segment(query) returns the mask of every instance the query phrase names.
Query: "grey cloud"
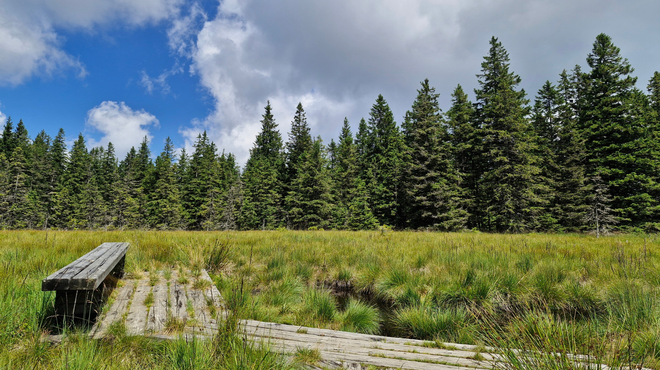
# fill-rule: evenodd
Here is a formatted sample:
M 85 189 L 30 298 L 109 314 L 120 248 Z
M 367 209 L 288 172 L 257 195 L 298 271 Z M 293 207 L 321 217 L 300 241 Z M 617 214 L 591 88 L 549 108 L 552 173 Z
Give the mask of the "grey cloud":
M 276 117 L 285 136 L 297 100 L 309 99 L 308 116 L 314 135 L 321 134 L 327 142 L 338 134 L 344 115 L 356 127 L 360 117 L 366 117 L 377 94 L 382 93 L 389 102 L 398 122 L 410 106 L 421 80 L 428 77 L 441 95 L 443 109 L 448 109 L 451 91 L 460 82 L 468 92 L 477 86 L 477 75 L 491 35 L 498 37 L 510 54 L 512 69 L 522 77 L 522 86 L 532 98 L 545 80 L 556 81 L 562 69 L 571 69 L 576 63 L 583 64 L 596 35 L 602 32 L 609 34 L 635 68 L 642 87 L 658 67 L 660 28 L 653 17 L 660 12 L 660 3 L 652 1 L 576 0 L 541 1 L 505 0 L 495 1 L 459 0 L 451 1 L 341 0 L 324 2 L 289 0 L 274 1 L 236 0 L 221 3 L 217 18 L 206 23 L 198 38 L 193 64 L 202 84 L 216 101 L 215 111 L 195 128 L 213 131 L 221 146 L 228 148 L 244 161 L 255 137 L 242 137 L 255 134 L 267 98 L 281 106 L 274 105 Z

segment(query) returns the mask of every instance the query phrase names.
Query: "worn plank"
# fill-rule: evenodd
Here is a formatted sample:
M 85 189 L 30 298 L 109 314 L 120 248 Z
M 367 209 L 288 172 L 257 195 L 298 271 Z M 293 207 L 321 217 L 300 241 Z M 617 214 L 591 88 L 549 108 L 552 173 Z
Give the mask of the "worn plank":
M 100 257 L 107 252 L 105 243 L 95 248 L 84 255 L 75 260 L 71 263 L 56 272 L 45 279 L 61 279 L 59 278 L 67 279 L 71 278 L 76 275 L 87 267 L 91 263 Z
M 377 348 L 383 350 L 407 353 L 412 352 L 432 356 L 436 356 L 462 358 L 466 358 L 474 356 L 475 352 L 471 351 L 452 350 L 411 345 L 406 345 L 383 342 L 374 342 L 366 340 L 350 339 L 345 339 L 333 337 L 320 336 L 307 333 L 294 333 L 287 331 L 283 331 L 252 327 L 243 329 L 249 335 L 260 337 L 286 340 L 291 341 L 298 341 L 310 343 L 317 343 L 325 345 L 332 345 L 344 348 L 358 347 L 367 348 Z M 481 356 L 488 361 L 496 359 L 488 353 L 482 351 Z
M 265 346 L 270 349 L 277 352 L 292 354 L 301 348 L 310 348 L 319 350 L 322 361 L 329 361 L 345 365 L 354 364 L 372 365 L 390 369 L 423 370 L 483 370 L 492 369 L 492 364 L 485 362 L 481 362 L 481 366 L 472 367 L 410 360 L 393 358 L 381 357 L 375 353 L 371 355 L 367 354 L 359 354 L 340 352 L 320 349 L 313 346 L 307 347 L 298 343 L 272 341 L 267 338 L 253 337 L 248 338 L 257 346 Z M 192 340 L 194 335 L 198 340 L 210 339 L 213 336 L 187 334 L 177 335 L 170 335 L 160 334 L 151 336 L 151 338 L 163 340 L 172 340 L 180 338 L 182 336 L 187 340 Z
M 419 362 L 415 361 L 393 359 L 369 356 L 321 351 L 320 350 L 321 357 L 326 360 L 331 360 L 343 362 L 348 362 L 376 366 L 393 369 L 420 370 L 474 370 L 479 368 L 430 363 Z
M 211 299 L 213 303 L 216 307 L 224 307 L 223 298 L 221 294 L 213 282 L 213 281 L 206 270 L 202 270 L 201 278 L 211 282 L 210 287 L 206 289 L 204 293 L 206 298 Z
M 208 274 L 206 270 L 202 270 L 202 274 L 201 278 L 211 282 L 210 286 L 204 290 L 203 294 L 206 302 L 207 302 L 207 309 L 210 315 L 204 325 L 205 327 L 218 325 L 218 320 L 226 318 L 227 314 L 223 303 L 223 299 L 220 293 L 217 288 Z M 214 307 L 215 314 L 211 314 L 211 311 L 208 307 L 208 303 Z
M 305 327 L 305 329 L 309 334 L 349 339 L 367 340 L 373 342 L 382 342 L 406 345 L 424 346 L 428 341 L 415 339 L 392 337 L 377 335 L 365 334 L 327 329 Z M 266 326 L 270 328 L 276 328 L 281 330 L 296 331 L 304 327 L 277 323 L 272 323 L 250 320 L 244 320 L 248 323 L 255 325 Z M 453 343 L 443 343 L 445 346 L 464 351 L 474 351 L 478 349 L 478 346 L 472 345 Z M 494 350 L 489 347 L 484 347 L 488 351 Z
M 169 314 L 173 319 L 179 320 L 185 323 L 188 319 L 188 315 L 186 310 L 188 298 L 187 298 L 185 285 L 180 284 L 177 280 L 178 280 L 178 274 L 176 271 L 172 271 L 172 277 L 170 287 L 170 293 L 169 297 L 170 301 Z
M 193 328 L 202 328 L 209 325 L 210 315 L 207 308 L 206 300 L 202 291 L 198 289 L 193 288 L 192 284 L 187 287 L 188 299 L 192 304 L 194 312 L 194 321 L 191 321 Z
M 300 333 L 280 332 L 274 332 L 262 329 L 251 330 L 246 331 L 249 335 L 255 338 L 262 338 L 276 344 L 281 343 L 290 346 L 298 346 L 302 348 L 315 348 L 324 351 L 332 351 L 342 353 L 347 353 L 394 358 L 427 362 L 438 362 L 460 366 L 490 368 L 482 362 L 468 358 L 475 355 L 471 352 L 467 352 L 459 354 L 436 351 L 423 351 L 424 347 L 394 345 L 388 345 L 384 343 L 363 342 L 354 340 L 345 340 L 334 338 L 328 338 Z M 492 359 L 488 354 L 483 354 L 484 359 L 487 356 Z
M 340 346 L 326 345 L 322 343 L 313 343 L 301 341 L 284 341 L 280 342 L 276 340 L 275 344 L 281 343 L 292 348 L 300 348 L 317 349 L 322 352 L 330 352 L 345 355 L 358 355 L 362 357 L 374 357 L 385 358 L 400 361 L 411 361 L 435 364 L 446 365 L 454 367 L 463 367 L 485 369 L 493 369 L 486 361 L 477 361 L 464 358 L 454 357 L 438 356 L 408 352 L 390 351 L 374 348 L 366 348 L 358 346 Z
M 95 324 L 89 335 L 96 339 L 102 338 L 107 332 L 108 327 L 117 321 L 121 321 L 130 301 L 133 296 L 135 284 L 133 281 L 127 281 L 118 291 L 116 297 L 111 307 L 100 321 Z
M 98 247 L 61 269 L 42 280 L 42 291 L 61 290 L 93 290 L 97 288 L 118 263 L 125 255 L 129 245 L 128 243 L 103 243 Z
M 399 359 L 348 353 L 341 353 L 330 351 L 319 350 L 320 357 L 324 361 L 330 361 L 337 362 L 341 364 L 353 364 L 370 365 L 386 369 L 424 370 L 484 370 L 489 368 L 478 367 L 460 366 L 448 364 L 421 362 L 411 360 Z M 292 347 L 275 344 L 268 344 L 267 347 L 274 351 L 292 354 L 300 347 Z
M 306 330 L 308 334 L 330 337 L 361 340 L 368 341 L 372 343 L 379 342 L 392 343 L 396 344 L 424 346 L 428 341 L 413 339 L 391 337 L 376 335 L 365 334 L 348 332 L 299 326 L 276 323 L 264 322 L 252 320 L 242 320 L 242 323 L 252 326 L 285 331 L 296 332 L 301 329 Z M 463 344 L 447 343 L 444 345 L 454 348 L 458 350 L 471 351 L 477 350 L 477 346 Z M 486 347 L 486 350 L 491 350 L 490 348 Z
M 321 356 L 322 360 L 337 362 L 341 364 L 355 364 L 370 365 L 390 369 L 423 370 L 485 370 L 490 369 L 493 367 L 471 366 L 465 366 L 428 362 L 382 357 L 377 355 L 346 353 L 325 350 L 317 348 Z M 294 354 L 298 349 L 307 347 L 296 345 L 290 345 L 279 343 L 275 343 L 264 341 L 254 343 L 259 346 L 265 346 L 273 351 L 291 354 Z
M 96 289 L 101 283 L 110 273 L 125 255 L 128 249 L 129 243 L 103 243 L 110 245 L 106 247 L 108 251 L 103 255 L 93 262 L 86 268 L 71 279 L 74 281 L 80 281 L 81 286 L 85 289 L 91 288 L 93 283 L 94 284 L 92 289 Z
M 147 308 L 144 303 L 145 300 L 151 290 L 151 288 L 147 279 L 144 279 L 139 281 L 132 300 L 128 314 L 126 318 L 126 331 L 128 335 L 143 335 L 147 319 Z
M 47 291 L 58 290 L 67 288 L 67 280 L 77 274 L 100 256 L 103 250 L 98 247 L 86 254 L 42 280 L 42 291 Z
M 154 302 L 149 312 L 146 330 L 147 333 L 154 333 L 162 331 L 164 328 L 165 323 L 167 319 L 167 313 L 168 309 L 167 305 L 168 301 L 168 291 L 167 282 L 162 277 L 157 285 L 155 285 L 152 290 Z

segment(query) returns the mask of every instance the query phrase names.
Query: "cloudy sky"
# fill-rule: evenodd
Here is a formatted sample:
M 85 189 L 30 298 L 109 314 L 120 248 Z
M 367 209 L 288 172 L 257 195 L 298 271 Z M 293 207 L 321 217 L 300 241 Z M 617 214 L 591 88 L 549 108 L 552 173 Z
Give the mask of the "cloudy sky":
M 470 93 L 477 85 L 477 75 L 491 35 L 498 37 L 510 54 L 512 69 L 522 77 L 522 86 L 532 98 L 545 80 L 556 81 L 561 70 L 584 64 L 597 33 L 607 33 L 634 67 L 640 89 L 645 87 L 653 72 L 660 69 L 660 3 L 656 0 L 411 0 L 330 0 L 221 0 L 1 0 L 0 5 L 0 120 L 11 115 L 13 122 L 23 119 L 32 137 L 43 129 L 53 137 L 62 126 L 70 142 L 83 132 L 90 146 L 114 144 L 120 157 L 147 135 L 155 156 L 161 151 L 166 137 L 170 136 L 178 147 L 190 147 L 198 134 L 205 129 L 220 148 L 236 154 L 240 162 L 245 162 L 258 130 L 263 107 L 269 99 L 281 132 L 286 139 L 297 102 L 302 102 L 314 135 L 321 135 L 326 142 L 337 137 L 344 117 L 354 126 L 367 115 L 378 94 L 384 94 L 399 123 L 414 99 L 420 81 L 427 77 L 440 94 L 444 111 L 449 108 L 451 92 L 459 82 Z

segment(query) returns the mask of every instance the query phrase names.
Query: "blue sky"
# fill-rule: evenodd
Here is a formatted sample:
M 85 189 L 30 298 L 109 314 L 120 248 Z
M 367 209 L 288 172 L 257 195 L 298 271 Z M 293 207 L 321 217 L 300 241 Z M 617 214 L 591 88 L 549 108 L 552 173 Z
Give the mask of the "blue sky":
M 399 122 L 412 102 L 420 81 L 427 77 L 440 94 L 443 110 L 449 108 L 451 90 L 459 83 L 470 93 L 477 85 L 477 75 L 491 35 L 498 36 L 510 54 L 512 69 L 522 77 L 522 84 L 532 99 L 545 80 L 556 81 L 561 70 L 583 64 L 597 34 L 607 32 L 636 70 L 642 90 L 653 72 L 660 69 L 660 26 L 655 18 L 660 12 L 659 1 L 571 0 L 443 0 L 365 0 L 361 1 L 249 0 L 201 1 L 179 0 L 4 0 L 0 5 L 0 116 L 11 116 L 15 122 L 23 119 L 32 137 L 43 129 L 53 137 L 61 126 L 71 142 L 82 131 L 91 147 L 113 141 L 120 156 L 148 134 L 154 155 L 158 155 L 168 135 L 178 147 L 191 147 L 197 134 L 205 129 L 220 148 L 235 153 L 241 163 L 246 160 L 258 129 L 265 102 L 270 101 L 285 139 L 298 101 L 303 103 L 314 135 L 321 135 L 326 142 L 338 135 L 344 116 L 356 127 L 361 117 L 365 117 L 378 94 L 384 94 Z
M 166 137 L 171 136 L 180 148 L 185 145 L 185 140 L 178 132 L 179 127 L 187 125 L 194 119 L 204 119 L 213 107 L 211 99 L 199 84 L 198 78 L 189 74 L 190 60 L 174 53 L 168 45 L 168 29 L 172 26 L 165 21 L 141 25 L 125 25 L 120 21 L 115 24 L 99 25 L 86 29 L 61 27 L 53 28 L 60 38 L 61 49 L 84 65 L 84 76 L 79 76 L 79 72 L 71 68 L 63 68 L 48 74 L 37 74 L 28 77 L 19 83 L 0 86 L 0 111 L 11 117 L 15 123 L 22 118 L 32 137 L 42 129 L 52 136 L 56 135 L 59 128 L 64 128 L 68 140 L 73 141 L 80 132 L 93 144 L 101 140 L 104 133 L 86 123 L 88 112 L 105 101 L 122 102 L 134 110 L 144 110 L 157 118 L 158 124 L 148 124 L 148 134 L 152 139 L 152 149 L 156 155 L 161 149 Z M 175 71 L 167 79 L 168 91 L 157 84 L 149 91 L 143 81 L 145 75 L 155 79 L 165 71 Z M 208 14 L 214 14 L 217 4 L 203 9 Z M 140 138 L 126 138 L 133 144 Z

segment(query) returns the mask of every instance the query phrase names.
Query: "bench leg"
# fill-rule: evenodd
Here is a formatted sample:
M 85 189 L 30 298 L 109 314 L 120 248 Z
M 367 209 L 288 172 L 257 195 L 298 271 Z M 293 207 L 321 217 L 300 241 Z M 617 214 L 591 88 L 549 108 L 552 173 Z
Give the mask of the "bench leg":
M 106 277 L 102 284 L 95 290 L 62 290 L 56 291 L 55 304 L 55 312 L 59 321 L 79 325 L 93 324 L 101 310 L 103 304 L 112 291 L 116 286 L 119 279 L 123 272 L 124 259 L 122 259 L 118 265 L 119 267 Z
M 125 259 L 125 254 L 118 262 L 116 266 L 112 270 L 110 275 L 113 275 L 115 278 L 119 279 L 123 277 L 124 273 Z
M 55 301 L 55 311 L 59 319 L 67 323 L 80 324 L 93 323 L 98 313 L 100 300 L 102 293 L 100 289 L 95 291 L 85 290 L 75 290 L 57 291 Z

